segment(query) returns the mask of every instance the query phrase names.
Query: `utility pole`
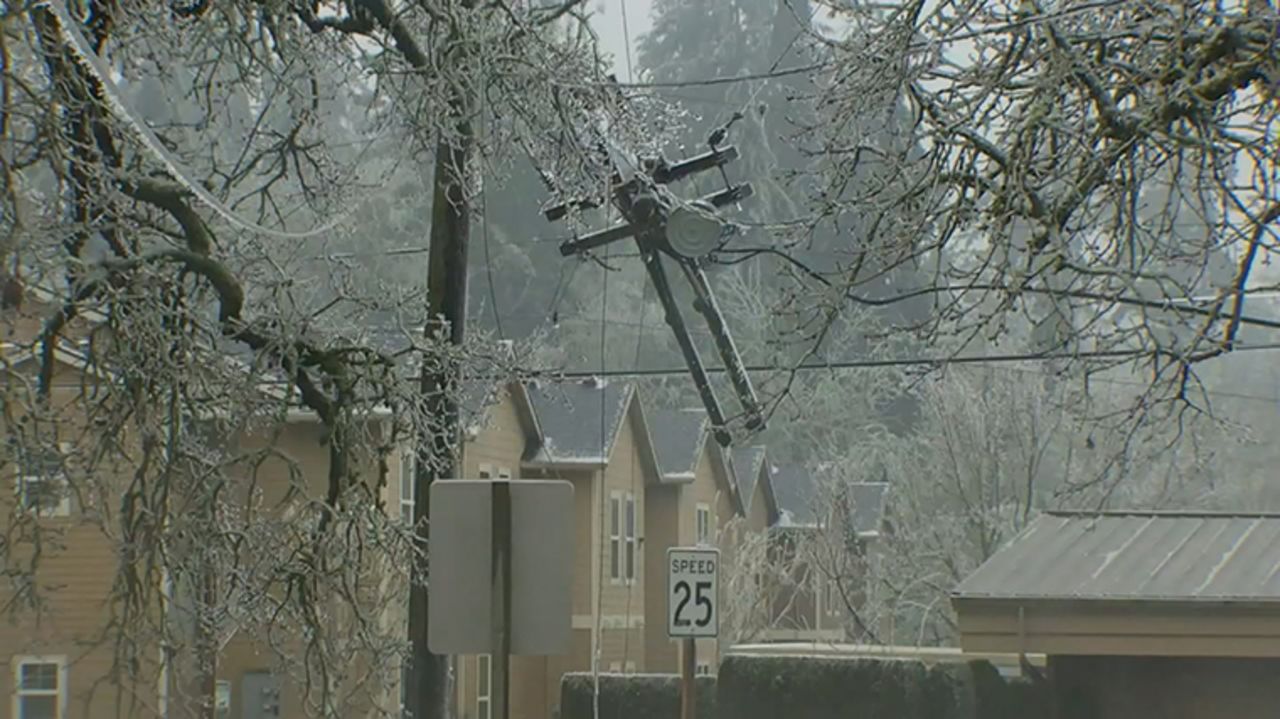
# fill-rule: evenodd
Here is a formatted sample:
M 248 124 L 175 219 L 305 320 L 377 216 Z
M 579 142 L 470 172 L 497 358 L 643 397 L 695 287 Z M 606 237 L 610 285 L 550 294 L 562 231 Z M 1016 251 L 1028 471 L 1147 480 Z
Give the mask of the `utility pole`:
M 717 442 L 726 447 L 731 444 L 730 417 L 724 413 L 674 294 L 664 263 L 673 262 L 686 278 L 694 293 L 693 307 L 705 320 L 742 408 L 741 424 L 747 432 L 763 431 L 766 417 L 705 273 L 703 264 L 726 243 L 733 228 L 719 219 L 716 211 L 753 195 L 750 183 L 732 184 L 722 168 L 739 157 L 736 147 L 719 145 L 727 133 L 728 125 L 713 132 L 708 141 L 710 151 L 672 164 L 661 157 L 642 159 L 642 171 L 625 180 L 615 166 L 609 197 L 579 199 L 544 209 L 544 215 L 553 222 L 566 216 L 573 207 L 592 208 L 611 201 L 623 216 L 623 223 L 560 244 L 562 256 L 578 255 L 629 237 L 634 237 L 641 257 L 664 311 L 664 318 L 673 333 L 707 413 Z M 726 188 L 692 201 L 680 200 L 666 186 L 695 174 L 718 169 Z M 602 154 L 607 155 L 606 142 L 602 141 Z
M 474 143 L 474 129 L 469 119 L 470 102 L 465 89 L 457 88 L 448 105 L 448 116 L 454 127 L 453 137 L 437 142 L 433 182 L 431 226 L 429 235 L 426 340 L 428 345 L 445 336 L 451 346 L 461 346 L 465 337 L 470 206 L 465 190 L 469 161 Z M 442 351 L 434 362 L 425 357 L 419 385 L 431 426 L 419 429 L 414 481 L 415 543 L 419 549 L 427 548 L 431 484 L 438 479 L 456 478 L 462 441 L 456 397 L 461 367 Z M 428 647 L 428 562 L 420 562 L 412 569 L 408 624 L 411 650 L 406 703 L 412 719 L 447 719 L 450 682 L 447 656 L 433 654 Z M 471 9 L 472 2 L 463 2 L 464 9 Z

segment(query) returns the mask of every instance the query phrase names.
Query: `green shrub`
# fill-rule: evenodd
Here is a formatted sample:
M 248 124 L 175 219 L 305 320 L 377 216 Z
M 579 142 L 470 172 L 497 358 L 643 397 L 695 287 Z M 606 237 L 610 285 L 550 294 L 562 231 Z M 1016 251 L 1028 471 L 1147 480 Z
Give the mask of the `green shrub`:
M 987 662 L 929 664 L 915 659 L 798 657 L 774 657 L 731 655 L 720 663 L 717 692 L 719 719 L 771 719 L 776 716 L 791 719 L 1009 719 L 1048 716 L 1048 697 L 1043 688 L 1025 680 L 1007 681 Z
M 680 682 L 678 675 L 662 674 L 634 674 L 630 675 L 602 674 L 600 678 L 600 719 L 678 719 L 680 706 L 679 692 Z M 590 673 L 571 673 L 562 677 L 560 719 L 593 719 L 593 683 Z M 700 676 L 696 678 L 697 719 L 716 719 L 716 676 Z

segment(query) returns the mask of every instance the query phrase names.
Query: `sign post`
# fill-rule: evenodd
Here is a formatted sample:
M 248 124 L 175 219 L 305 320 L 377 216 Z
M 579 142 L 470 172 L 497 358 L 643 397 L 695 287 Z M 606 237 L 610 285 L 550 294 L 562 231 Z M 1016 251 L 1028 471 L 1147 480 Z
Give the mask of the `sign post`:
M 668 552 L 668 637 L 682 639 L 681 704 L 681 719 L 696 719 L 695 675 L 696 671 L 696 638 L 714 638 L 718 636 L 718 584 L 719 550 L 707 548 L 670 548 Z
M 502 719 L 508 719 L 509 689 L 509 658 L 511 651 L 511 591 L 512 513 L 510 483 L 498 481 L 493 484 L 492 515 L 493 558 L 492 567 L 492 627 L 493 647 L 490 660 L 493 716 Z

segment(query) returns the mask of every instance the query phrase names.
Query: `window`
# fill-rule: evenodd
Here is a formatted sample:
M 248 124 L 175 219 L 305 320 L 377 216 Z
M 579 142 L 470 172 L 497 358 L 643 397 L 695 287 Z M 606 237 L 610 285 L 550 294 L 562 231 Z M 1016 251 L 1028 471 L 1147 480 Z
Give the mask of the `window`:
M 400 668 L 400 689 L 399 693 L 400 713 L 401 719 L 406 719 L 410 716 L 408 710 L 409 676 L 409 666 L 407 661 L 403 661 Z
M 840 588 L 838 582 L 828 579 L 824 579 L 822 583 L 825 585 L 824 602 L 827 615 L 838 615 L 843 604 L 843 600 L 840 594 Z
M 627 661 L 624 665 L 624 672 L 627 674 L 634 674 L 636 671 L 636 665 L 634 661 Z
M 59 443 L 59 451 L 35 449 L 19 449 L 17 453 L 19 469 L 16 488 L 21 507 L 40 516 L 51 517 L 61 517 L 70 515 L 70 495 L 62 458 L 70 451 L 69 444 Z
M 621 497 L 619 493 L 615 492 L 610 495 L 609 524 L 610 579 L 615 581 L 621 579 Z
M 491 663 L 489 655 L 478 655 L 477 660 L 477 688 L 476 711 L 477 719 L 491 719 Z
M 402 453 L 400 460 L 400 496 L 399 503 L 401 520 L 407 524 L 413 524 L 414 520 L 415 496 L 415 480 L 416 460 L 413 450 Z
M 63 714 L 65 702 L 65 672 L 62 658 L 19 658 L 15 664 L 15 701 L 16 719 L 59 719 Z
M 696 662 L 695 673 L 698 675 L 711 675 L 711 663 L 701 660 Z
M 701 545 L 709 545 L 711 537 L 711 517 L 710 506 L 700 503 L 696 505 L 696 544 Z
M 625 500 L 625 581 L 634 582 L 636 574 L 637 528 L 636 503 L 634 495 L 627 494 Z
M 481 463 L 478 467 L 478 475 L 479 479 L 489 479 L 493 478 L 494 474 L 492 465 L 487 463 Z
M 608 668 L 608 673 L 613 674 L 618 674 L 622 672 L 622 663 L 617 661 L 611 661 Z
M 506 467 L 499 467 L 497 470 L 497 479 L 511 479 L 512 476 L 510 468 Z
M 215 686 L 215 715 L 216 719 L 226 719 L 230 716 L 231 694 L 231 682 L 224 680 L 217 680 Z

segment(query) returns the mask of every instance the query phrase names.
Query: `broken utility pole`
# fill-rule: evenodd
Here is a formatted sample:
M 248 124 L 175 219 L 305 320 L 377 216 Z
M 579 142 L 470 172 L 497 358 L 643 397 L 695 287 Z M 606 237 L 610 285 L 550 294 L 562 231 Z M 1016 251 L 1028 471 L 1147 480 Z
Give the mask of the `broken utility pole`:
M 707 142 L 711 151 L 673 164 L 660 157 L 644 161 L 642 171 L 625 181 L 615 166 L 611 199 L 626 222 L 561 244 L 561 255 L 585 254 L 593 249 L 634 236 L 648 275 L 663 306 L 665 318 L 676 339 L 709 418 L 715 438 L 723 447 L 731 444 L 730 420 L 723 412 L 674 295 L 664 265 L 664 255 L 677 264 L 694 292 L 693 306 L 707 324 L 742 409 L 742 425 L 748 433 L 764 429 L 764 413 L 702 267 L 728 240 L 734 229 L 718 217 L 716 210 L 751 196 L 752 190 L 750 183 L 730 184 L 722 167 L 738 157 L 736 147 L 717 147 L 727 132 L 727 126 L 714 132 Z M 693 201 L 682 200 L 665 188 L 669 183 L 715 168 L 725 180 L 726 188 Z M 572 207 L 592 208 L 604 204 L 605 198 L 589 198 L 554 206 L 543 211 L 552 222 L 565 216 Z

